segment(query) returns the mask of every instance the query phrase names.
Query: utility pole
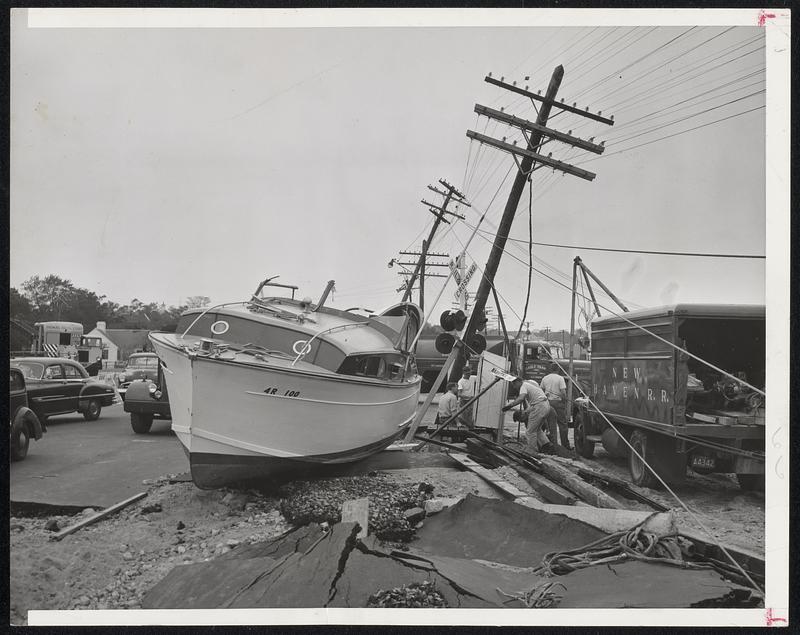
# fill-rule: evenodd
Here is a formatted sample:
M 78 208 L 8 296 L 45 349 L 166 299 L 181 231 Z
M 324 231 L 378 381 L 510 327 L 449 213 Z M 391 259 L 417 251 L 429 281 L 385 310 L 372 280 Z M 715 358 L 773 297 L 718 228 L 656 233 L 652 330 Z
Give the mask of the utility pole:
M 533 156 L 523 156 L 506 204 L 484 272 L 474 299 L 472 313 L 461 339 L 469 341 L 476 331 L 476 318 L 485 308 L 487 299 L 493 285 L 494 278 L 498 268 L 524 186 L 532 167 Z M 546 124 L 549 114 L 562 80 L 564 71 L 563 66 L 559 65 L 553 72 L 545 97 L 538 114 L 536 124 L 542 127 Z M 466 362 L 465 348 L 460 347 L 450 375 L 450 381 L 457 381 Z M 540 131 L 533 131 L 529 137 L 527 149 L 532 153 L 539 145 L 544 134 Z
M 431 244 L 436 231 L 438 229 L 440 222 L 451 223 L 444 217 L 448 215 L 464 219 L 463 216 L 447 210 L 449 204 L 454 198 L 460 205 L 471 206 L 466 201 L 465 196 L 453 186 L 439 178 L 439 182 L 447 191 L 442 191 L 434 186 L 428 185 L 429 189 L 445 197 L 442 206 L 437 206 L 422 199 L 421 202 L 429 207 L 429 211 L 435 215 L 436 219 L 426 241 L 423 241 L 423 247 L 419 259 L 408 283 L 406 290 L 402 299 L 403 302 L 409 301 L 411 297 L 411 291 L 416 280 L 419 276 L 424 267 L 425 260 L 427 256 L 427 249 Z M 420 298 L 424 297 L 424 293 L 421 282 L 420 293 Z
M 532 93 L 513 84 L 487 76 L 484 81 L 525 96 L 540 104 L 536 121 L 532 122 L 476 104 L 475 112 L 502 122 L 521 130 L 527 144 L 525 150 L 514 143 L 508 143 L 468 130 L 467 137 L 511 153 L 518 168 L 474 302 L 469 320 L 461 340 L 469 340 L 475 333 L 478 320 L 485 310 L 486 302 L 506 244 L 521 195 L 530 174 L 536 169 L 546 166 L 588 180 L 594 180 L 595 174 L 552 158 L 552 152 L 545 156 L 537 151 L 545 140 L 556 140 L 598 154 L 604 151 L 603 145 L 593 143 L 593 137 L 587 141 L 573 136 L 570 130 L 567 134 L 545 127 L 552 108 L 576 113 L 612 125 L 614 120 L 605 118 L 597 114 L 581 111 L 574 103 L 572 107 L 555 101 L 564 73 L 563 66 L 559 65 L 554 70 L 544 96 Z M 451 374 L 451 381 L 456 380 L 466 360 L 464 348 L 460 347 Z

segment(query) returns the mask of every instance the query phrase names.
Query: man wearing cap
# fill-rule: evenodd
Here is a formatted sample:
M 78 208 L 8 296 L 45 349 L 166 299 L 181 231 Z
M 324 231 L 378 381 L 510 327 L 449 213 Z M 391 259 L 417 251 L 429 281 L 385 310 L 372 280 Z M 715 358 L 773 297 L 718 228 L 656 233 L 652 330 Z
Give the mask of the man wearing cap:
M 475 393 L 475 384 L 474 379 L 471 375 L 471 368 L 468 366 L 464 366 L 462 378 L 458 380 L 457 387 L 460 407 L 464 407 L 468 401 L 474 397 Z M 468 428 L 472 429 L 474 425 L 473 407 L 471 406 L 463 411 L 460 417 L 461 422 Z
M 519 396 L 513 401 L 504 407 L 501 411 L 506 412 L 519 404 L 525 404 L 525 410 L 515 417 L 515 421 L 526 421 L 526 433 L 528 447 L 534 452 L 544 451 L 550 442 L 546 433 L 544 424 L 548 418 L 554 416 L 548 400 L 544 392 L 533 380 L 526 380 L 518 377 L 510 384 L 519 390 Z
M 555 362 L 551 362 L 549 369 L 549 373 L 541 379 L 541 388 L 545 393 L 554 412 L 555 416 L 548 421 L 551 440 L 555 444 L 559 435 L 561 444 L 565 449 L 570 449 L 568 434 L 568 426 L 566 416 L 566 385 L 564 377 L 559 372 L 559 367 Z

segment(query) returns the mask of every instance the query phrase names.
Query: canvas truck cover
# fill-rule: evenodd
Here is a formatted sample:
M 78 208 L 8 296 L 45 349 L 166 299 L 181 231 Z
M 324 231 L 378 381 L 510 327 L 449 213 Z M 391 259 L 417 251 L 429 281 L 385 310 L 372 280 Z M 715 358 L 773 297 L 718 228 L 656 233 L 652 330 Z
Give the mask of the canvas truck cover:
M 746 351 L 751 375 L 758 376 L 758 368 L 751 368 L 760 364 L 763 383 L 764 356 L 759 357 L 754 342 L 763 344 L 763 327 L 766 309 L 763 305 L 678 304 L 624 313 L 622 317 L 614 316 L 595 319 L 591 324 L 592 348 L 592 399 L 601 411 L 657 427 L 684 425 L 690 357 L 674 348 L 685 346 L 697 356 L 717 364 L 725 370 L 735 370 L 733 360 L 718 361 L 724 352 L 707 350 L 719 339 L 719 348 L 732 350 L 729 355 L 735 355 L 737 341 Z M 714 324 L 707 336 L 696 336 L 692 344 L 687 344 L 683 324 Z

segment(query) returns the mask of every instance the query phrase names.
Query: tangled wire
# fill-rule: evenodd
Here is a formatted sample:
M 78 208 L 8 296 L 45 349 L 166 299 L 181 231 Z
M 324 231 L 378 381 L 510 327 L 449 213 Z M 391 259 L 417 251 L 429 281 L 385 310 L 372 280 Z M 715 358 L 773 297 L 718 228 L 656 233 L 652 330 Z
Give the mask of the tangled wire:
M 700 569 L 715 568 L 710 564 L 689 562 L 685 560 L 683 551 L 677 535 L 659 537 L 654 533 L 645 530 L 644 526 L 652 515 L 630 530 L 614 533 L 583 546 L 571 550 L 552 552 L 545 555 L 540 566 L 533 570 L 535 574 L 547 576 L 564 575 L 573 571 L 591 566 L 621 562 L 630 559 L 667 564 L 683 568 Z

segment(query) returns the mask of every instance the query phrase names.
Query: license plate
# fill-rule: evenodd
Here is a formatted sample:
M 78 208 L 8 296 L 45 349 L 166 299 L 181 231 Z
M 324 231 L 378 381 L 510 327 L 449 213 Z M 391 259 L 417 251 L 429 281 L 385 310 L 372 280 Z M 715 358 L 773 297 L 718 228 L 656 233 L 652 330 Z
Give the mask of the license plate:
M 715 458 L 702 455 L 697 455 L 692 458 L 692 467 L 698 467 L 712 469 L 716 466 Z

